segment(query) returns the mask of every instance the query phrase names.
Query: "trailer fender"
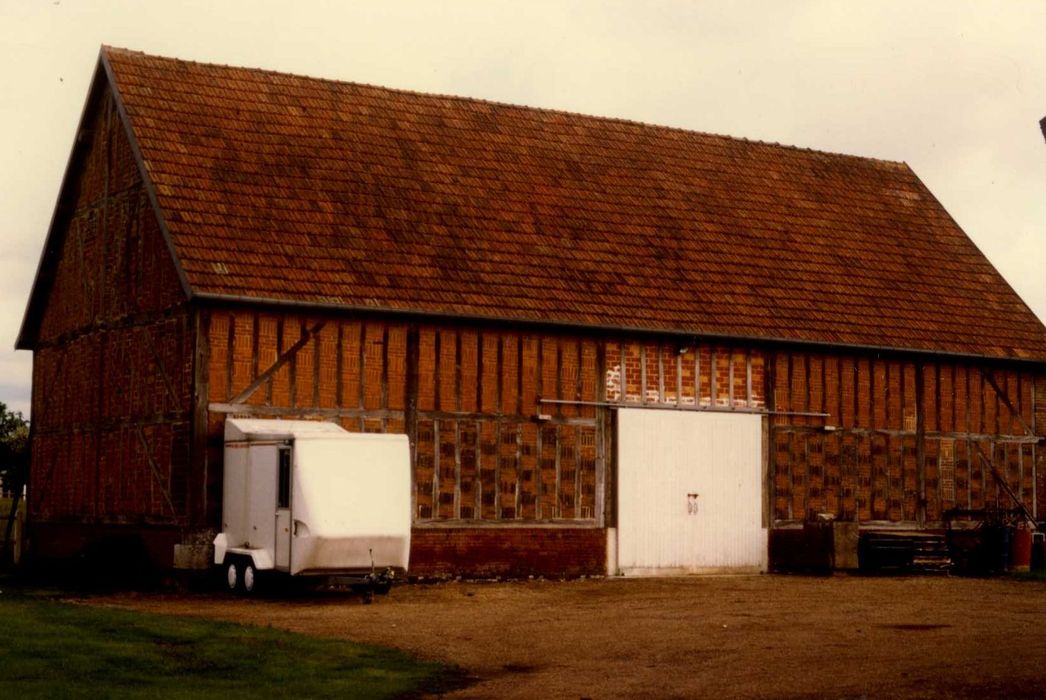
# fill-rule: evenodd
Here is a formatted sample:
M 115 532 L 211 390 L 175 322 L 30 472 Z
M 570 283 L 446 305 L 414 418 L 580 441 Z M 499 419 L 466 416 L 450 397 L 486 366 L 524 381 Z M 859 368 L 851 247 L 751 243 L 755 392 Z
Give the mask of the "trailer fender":
M 240 556 L 250 558 L 254 564 L 254 568 L 259 571 L 265 571 L 275 569 L 272 553 L 265 549 L 255 549 L 243 547 L 228 547 L 226 551 L 226 558 L 233 556 Z
M 214 548 L 214 564 L 219 566 L 224 563 L 226 554 L 228 547 L 228 539 L 225 533 L 219 533 L 215 538 L 213 542 Z
M 219 566 L 224 565 L 230 557 L 245 557 L 251 559 L 255 569 L 259 571 L 271 570 L 275 568 L 272 552 L 266 549 L 259 549 L 247 547 L 236 547 L 228 545 L 226 534 L 222 533 L 215 537 L 214 544 L 215 550 L 214 563 Z

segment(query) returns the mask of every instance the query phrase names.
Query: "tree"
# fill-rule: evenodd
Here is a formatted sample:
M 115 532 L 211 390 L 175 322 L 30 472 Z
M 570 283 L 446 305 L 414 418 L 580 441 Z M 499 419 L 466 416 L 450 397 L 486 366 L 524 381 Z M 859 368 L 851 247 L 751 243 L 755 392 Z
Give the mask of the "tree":
M 29 424 L 19 411 L 9 411 L 5 403 L 0 402 L 0 482 L 4 489 L 12 492 L 12 501 L 4 539 L 4 549 L 1 561 L 8 561 L 15 516 L 28 477 L 29 467 Z

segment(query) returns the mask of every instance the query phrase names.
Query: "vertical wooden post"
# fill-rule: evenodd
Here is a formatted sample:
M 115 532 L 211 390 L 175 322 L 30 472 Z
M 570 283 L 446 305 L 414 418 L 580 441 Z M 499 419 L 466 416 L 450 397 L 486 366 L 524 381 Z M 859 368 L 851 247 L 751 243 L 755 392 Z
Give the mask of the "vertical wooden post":
M 412 323 L 408 326 L 406 341 L 405 416 L 405 428 L 408 436 L 411 468 L 411 503 L 412 521 L 416 520 L 418 516 L 416 471 L 417 467 L 417 411 L 418 396 L 420 352 L 419 347 L 419 330 L 417 324 Z M 339 369 L 339 387 L 341 383 L 341 373 Z M 433 517 L 435 517 L 435 504 L 433 504 Z M 339 338 L 341 337 L 340 324 L 339 325 Z
M 924 525 L 926 521 L 926 509 L 927 505 L 925 483 L 925 404 L 924 369 L 922 361 L 917 361 L 915 365 L 916 413 L 916 463 L 918 490 L 917 499 L 917 521 L 920 525 Z
M 640 347 L 640 403 L 645 404 L 646 402 L 647 386 L 647 369 L 646 346 L 645 342 L 641 342 Z
M 675 374 L 675 386 L 676 398 L 675 405 L 678 407 L 682 406 L 683 393 L 682 370 L 682 354 L 677 351 L 675 355 L 675 366 L 674 370 Z
M 367 325 L 364 319 L 360 319 L 358 358 L 359 375 L 358 388 L 357 406 L 360 410 L 365 408 L 366 384 L 367 366 L 366 359 Z M 365 429 L 365 419 L 361 416 L 358 422 L 361 432 Z M 292 397 L 294 392 L 293 383 L 293 373 L 292 376 Z M 292 363 L 292 372 L 294 366 Z
M 322 376 L 321 369 L 322 358 L 321 347 L 321 342 L 319 333 L 312 333 L 309 341 L 313 346 L 312 369 L 312 393 L 311 402 L 312 406 L 317 407 L 321 406 L 320 399 L 321 394 L 320 385 Z M 309 324 L 303 324 L 304 332 L 308 332 Z M 254 314 L 255 329 L 257 329 L 257 314 Z M 257 346 L 255 342 L 254 353 L 255 358 L 257 358 Z M 255 339 L 258 333 L 255 330 Z
M 694 369 L 694 378 L 695 406 L 699 408 L 702 404 L 701 379 L 701 362 L 700 358 L 701 348 L 699 343 L 695 342 L 694 350 L 695 354 Z
M 502 334 L 498 334 L 497 340 L 495 397 L 495 436 L 494 467 L 494 520 L 501 520 L 501 505 L 502 501 L 501 494 L 501 453 L 502 449 L 501 442 L 502 417 L 503 409 L 502 404 L 504 387 L 503 383 L 504 375 L 503 371 L 504 363 L 504 338 Z
M 202 309 L 195 308 L 192 315 L 193 359 L 193 408 L 190 456 L 190 465 L 191 483 L 195 483 L 198 490 L 195 499 L 191 490 L 186 507 L 190 528 L 200 528 L 208 526 L 208 460 L 207 456 L 208 406 L 209 399 L 208 384 L 209 349 L 208 340 L 208 324 L 209 318 Z
M 665 368 L 663 358 L 663 347 L 660 341 L 657 345 L 658 363 L 658 404 L 665 404 Z
M 620 388 L 618 401 L 623 404 L 627 402 L 627 348 L 626 341 L 622 339 L 619 343 L 620 353 L 620 373 L 619 384 Z
M 710 405 L 714 407 L 717 405 L 717 358 L 715 347 L 710 348 L 710 365 L 709 369 L 710 373 Z
M 440 503 L 441 457 L 440 419 L 434 418 L 432 422 L 433 424 L 433 476 L 432 485 L 433 519 L 441 519 L 440 510 L 441 503 Z
M 380 380 L 381 384 L 380 401 L 380 408 L 382 412 L 381 425 L 380 429 L 382 433 L 386 432 L 388 428 L 389 390 L 389 324 L 383 324 L 382 337 L 382 363 Z M 316 343 L 317 350 L 319 347 L 319 340 L 317 336 Z M 319 364 L 317 359 L 317 374 Z
M 607 406 L 598 406 L 595 410 L 596 423 L 595 428 L 595 436 L 597 452 L 595 466 L 595 489 L 593 509 L 593 514 L 599 527 L 606 527 L 606 488 L 608 463 L 605 439 L 608 431 L 607 418 L 610 411 Z M 596 386 L 596 401 L 602 403 L 606 401 L 606 375 L 607 363 L 605 342 L 596 342 L 596 360 L 595 364 Z M 539 444 L 538 453 L 540 460 L 541 450 Z
M 734 350 L 730 349 L 727 353 L 728 369 L 728 403 L 730 408 L 733 409 L 735 401 L 734 376 Z
M 752 382 L 752 351 L 750 346 L 746 351 L 746 398 L 745 405 L 750 408 L 754 407 L 754 402 Z M 824 386 L 824 382 L 822 380 L 822 386 Z
M 769 416 L 765 415 L 761 417 L 762 436 L 761 445 L 761 470 L 764 487 L 762 491 L 762 528 L 772 528 L 773 520 L 773 478 L 770 466 L 770 442 L 771 421 Z
M 101 472 L 103 433 L 103 420 L 106 390 L 108 386 L 107 378 L 105 374 L 105 364 L 107 332 L 100 329 L 97 331 L 98 337 L 98 346 L 96 400 L 94 433 L 95 437 L 95 467 L 94 486 L 95 490 L 94 509 L 94 515 L 96 522 L 100 519 L 104 510 L 101 500 L 102 496 Z M 171 516 L 178 516 L 175 512 Z
M 772 527 L 774 520 L 774 510 L 776 499 L 776 454 L 770 455 L 770 445 L 776 450 L 776 435 L 777 427 L 774 420 L 766 416 L 763 423 L 767 443 L 766 448 L 765 486 L 766 498 L 767 526 Z M 777 359 L 777 351 L 766 353 L 764 361 L 764 390 L 765 404 L 768 411 L 776 410 L 775 379 Z

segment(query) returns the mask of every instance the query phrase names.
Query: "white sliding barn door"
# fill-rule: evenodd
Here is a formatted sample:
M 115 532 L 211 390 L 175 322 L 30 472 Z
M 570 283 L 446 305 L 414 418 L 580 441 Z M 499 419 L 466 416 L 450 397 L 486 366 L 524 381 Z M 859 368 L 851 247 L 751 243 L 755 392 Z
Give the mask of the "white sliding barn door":
M 762 523 L 762 420 L 759 415 L 646 409 L 619 409 L 618 414 L 618 497 L 617 564 L 620 572 L 629 575 L 746 571 L 765 571 L 767 562 L 767 532 Z

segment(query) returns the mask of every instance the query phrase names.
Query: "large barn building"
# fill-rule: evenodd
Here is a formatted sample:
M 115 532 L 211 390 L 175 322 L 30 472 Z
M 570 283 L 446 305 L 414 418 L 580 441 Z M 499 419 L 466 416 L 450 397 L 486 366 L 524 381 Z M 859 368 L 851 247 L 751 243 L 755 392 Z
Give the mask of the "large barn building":
M 948 509 L 1010 505 L 1008 491 L 1037 519 L 1046 512 L 1046 330 L 907 165 L 604 118 L 170 59 L 102 48 L 17 345 L 34 351 L 29 543 L 36 557 L 70 557 L 99 537 L 139 536 L 159 565 L 172 566 L 176 545 L 209 541 L 220 524 L 223 424 L 228 415 L 334 420 L 350 430 L 407 433 L 413 460 L 411 571 L 418 575 L 568 575 L 766 568 L 768 536 L 822 512 L 866 530 L 938 530 Z

